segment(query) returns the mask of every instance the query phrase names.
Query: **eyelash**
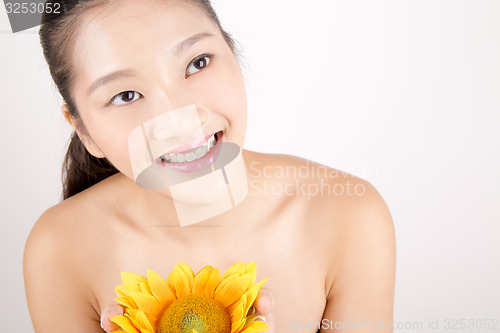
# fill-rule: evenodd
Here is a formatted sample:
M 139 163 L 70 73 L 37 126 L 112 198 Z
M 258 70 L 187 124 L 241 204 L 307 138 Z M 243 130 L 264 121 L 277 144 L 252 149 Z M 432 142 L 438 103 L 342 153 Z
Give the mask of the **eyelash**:
M 111 100 L 106 104 L 108 105 L 113 104 L 113 102 L 119 97 L 127 93 L 131 93 L 130 92 L 139 94 L 140 95 L 139 98 L 143 97 L 141 96 L 143 95 L 138 92 L 134 91 L 124 91 L 112 97 Z M 138 99 L 138 98 L 130 102 L 128 102 L 121 104 L 117 104 L 119 105 L 114 104 L 114 105 L 118 106 L 130 104 L 131 103 Z
M 206 58 L 208 58 L 208 60 L 206 63 L 205 67 L 192 74 L 188 75 L 185 75 L 184 79 L 199 72 L 208 67 L 211 62 L 213 58 L 213 54 L 205 53 L 204 53 L 191 60 L 186 69 L 186 73 L 189 70 L 190 66 L 194 64 L 197 61 Z
M 208 67 L 211 62 L 213 58 L 213 54 L 205 53 L 204 53 L 191 60 L 186 68 L 186 73 L 193 64 L 197 61 L 208 57 L 208 61 L 206 61 L 205 67 L 202 68 L 191 74 L 183 76 L 186 79 L 190 76 L 195 74 L 203 70 Z M 113 101 L 119 97 L 126 93 L 131 93 L 129 92 L 140 94 L 139 98 L 143 97 L 143 95 L 138 92 L 134 91 L 123 91 L 112 97 L 110 101 L 108 102 L 106 106 L 113 104 Z M 133 102 L 138 99 L 134 99 L 133 101 L 126 103 L 120 105 L 125 105 L 129 104 Z

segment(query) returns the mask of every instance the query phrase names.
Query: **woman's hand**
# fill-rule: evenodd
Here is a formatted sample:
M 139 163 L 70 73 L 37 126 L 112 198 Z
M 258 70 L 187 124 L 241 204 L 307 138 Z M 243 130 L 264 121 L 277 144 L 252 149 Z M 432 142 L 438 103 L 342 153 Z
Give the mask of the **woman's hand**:
M 106 307 L 102 310 L 100 318 L 101 318 L 101 327 L 107 332 L 113 332 L 119 329 L 120 327 L 116 324 L 114 322 L 110 321 L 110 318 L 117 315 L 121 315 L 123 314 L 123 310 L 122 306 L 118 304 L 114 304 Z
M 274 305 L 274 297 L 270 289 L 264 287 L 260 290 L 255 303 L 256 313 L 260 315 L 264 315 L 266 319 L 266 322 L 269 327 L 268 333 L 274 333 L 275 331 L 274 319 L 271 311 Z M 123 314 L 123 310 L 122 306 L 118 304 L 114 304 L 105 308 L 104 309 L 101 314 L 101 327 L 107 332 L 113 332 L 119 329 L 119 326 L 109 320 L 114 316 Z
M 255 302 L 256 313 L 260 315 L 264 315 L 266 319 L 266 322 L 269 327 L 268 333 L 275 333 L 275 328 L 274 319 L 273 315 L 271 311 L 274 306 L 274 296 L 269 288 L 262 287 L 259 292 L 259 293 Z

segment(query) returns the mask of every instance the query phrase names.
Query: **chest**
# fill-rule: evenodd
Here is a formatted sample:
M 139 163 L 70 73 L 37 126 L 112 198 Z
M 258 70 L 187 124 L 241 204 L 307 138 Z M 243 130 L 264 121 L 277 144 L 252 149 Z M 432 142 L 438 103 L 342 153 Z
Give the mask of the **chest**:
M 275 298 L 273 314 L 277 332 L 286 332 L 303 325 L 320 321 L 326 304 L 326 296 L 325 285 L 327 268 L 317 244 L 310 242 L 308 236 L 301 240 L 292 229 L 288 234 L 283 232 L 270 235 L 255 235 L 243 238 L 231 247 L 213 248 L 207 247 L 193 248 L 174 242 L 151 242 L 143 240 L 123 238 L 120 244 L 115 244 L 114 248 L 120 250 L 106 252 L 108 257 L 104 260 L 107 264 L 93 271 L 98 272 L 98 276 L 91 279 L 99 310 L 108 305 L 116 303 L 114 288 L 121 283 L 120 272 L 125 271 L 146 275 L 147 269 L 152 269 L 165 279 L 177 263 L 183 262 L 191 266 L 195 274 L 203 267 L 208 264 L 220 269 L 221 273 L 234 263 L 241 261 L 245 263 L 253 261 L 257 263 L 257 283 L 266 277 L 270 279 L 263 285 L 272 291 Z M 317 332 L 304 326 L 302 332 Z M 268 234 L 273 232 L 267 229 Z

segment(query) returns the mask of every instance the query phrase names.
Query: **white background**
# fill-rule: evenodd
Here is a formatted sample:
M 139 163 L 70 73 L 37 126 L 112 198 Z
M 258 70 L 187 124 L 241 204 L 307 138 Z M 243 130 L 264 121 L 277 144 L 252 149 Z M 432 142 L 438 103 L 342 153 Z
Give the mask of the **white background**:
M 434 0 L 266 1 L 216 0 L 215 5 L 223 25 L 242 44 L 249 101 L 249 121 L 245 149 L 297 155 L 355 174 L 372 182 L 385 199 L 394 219 L 397 241 L 397 275 L 394 320 L 410 325 L 414 322 L 423 324 L 424 332 L 429 319 L 438 319 L 442 332 L 447 318 L 500 319 L 500 246 L 497 241 L 500 231 L 500 26 L 500 0 Z M 0 188 L 0 256 L 1 261 L 0 318 L 2 332 L 32 332 L 23 286 L 22 258 L 25 241 L 31 228 L 42 212 L 60 200 L 60 169 L 70 131 L 60 112 L 60 98 L 48 72 L 35 29 L 12 35 L 3 5 L 0 9 L 0 151 L 2 158 Z M 418 329 L 399 329 L 410 333 Z M 480 332 L 473 329 L 460 332 Z

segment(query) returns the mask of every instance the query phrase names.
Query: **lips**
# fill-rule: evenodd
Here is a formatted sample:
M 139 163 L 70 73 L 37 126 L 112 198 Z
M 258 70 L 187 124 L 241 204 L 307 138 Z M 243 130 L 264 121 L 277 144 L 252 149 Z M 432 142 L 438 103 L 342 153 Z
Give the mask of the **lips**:
M 181 145 L 165 153 L 164 155 L 166 155 L 178 153 L 187 153 L 191 151 L 193 151 L 204 144 L 212 137 L 218 133 L 213 133 L 209 135 L 208 135 L 203 138 L 199 138 L 190 142 L 186 144 Z
M 215 153 L 218 151 L 219 142 L 222 141 L 223 132 L 219 130 L 219 132 L 209 135 L 202 140 L 178 147 L 161 156 L 156 159 L 156 162 L 161 165 L 168 168 L 183 172 L 189 172 L 203 169 L 211 164 Z

